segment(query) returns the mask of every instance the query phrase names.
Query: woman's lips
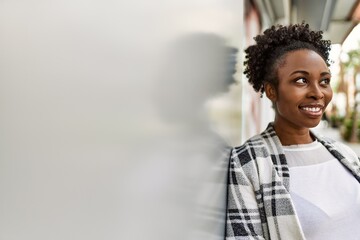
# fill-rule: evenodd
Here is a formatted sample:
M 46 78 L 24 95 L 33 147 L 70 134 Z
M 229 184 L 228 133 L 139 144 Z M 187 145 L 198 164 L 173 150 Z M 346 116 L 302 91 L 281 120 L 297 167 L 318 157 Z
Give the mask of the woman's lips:
M 321 105 L 316 105 L 312 106 L 300 106 L 299 108 L 301 111 L 302 112 L 311 117 L 317 117 L 322 116 L 323 112 L 323 108 L 325 108 Z

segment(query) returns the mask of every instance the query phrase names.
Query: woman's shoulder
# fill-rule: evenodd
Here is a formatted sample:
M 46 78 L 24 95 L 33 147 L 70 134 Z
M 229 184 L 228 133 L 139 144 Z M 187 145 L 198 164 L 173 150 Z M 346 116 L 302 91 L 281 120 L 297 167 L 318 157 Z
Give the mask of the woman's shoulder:
M 244 165 L 249 163 L 250 162 L 255 162 L 259 157 L 263 158 L 269 156 L 268 151 L 266 146 L 266 142 L 262 134 L 258 134 L 250 138 L 241 145 L 233 147 L 231 153 L 231 159 L 236 162 L 237 162 L 243 166 Z
M 336 150 L 343 155 L 348 158 L 351 158 L 358 161 L 358 157 L 356 153 L 355 153 L 353 149 L 352 149 L 347 145 L 341 142 L 337 141 L 333 141 L 332 143 L 335 147 L 335 151 Z
M 357 162 L 360 161 L 357 159 L 359 159 L 357 155 L 354 151 L 353 149 L 352 149 L 346 144 L 342 142 L 325 136 L 319 135 L 316 136 L 318 140 L 319 141 L 328 148 L 329 151 L 336 154 L 340 154 L 341 155 L 337 157 L 340 158 L 346 157 L 344 158 L 346 159 L 351 159 Z
M 243 144 L 233 147 L 233 151 L 237 152 L 241 152 L 245 150 L 250 148 L 254 148 L 256 146 L 262 145 L 264 144 L 264 140 L 261 134 L 258 134 L 246 140 Z
M 233 152 L 240 154 L 241 153 L 250 149 L 256 149 L 267 148 L 267 145 L 271 144 L 275 145 L 279 145 L 279 141 L 274 130 L 273 125 L 274 124 L 270 123 L 269 124 L 265 130 L 259 134 L 255 135 L 247 140 L 241 145 L 237 146 L 233 148 Z

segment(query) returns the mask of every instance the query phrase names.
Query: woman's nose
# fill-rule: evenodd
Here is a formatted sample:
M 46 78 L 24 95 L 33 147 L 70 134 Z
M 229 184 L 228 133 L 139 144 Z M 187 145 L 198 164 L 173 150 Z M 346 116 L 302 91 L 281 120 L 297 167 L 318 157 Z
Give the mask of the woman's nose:
M 309 87 L 308 97 L 312 98 L 317 100 L 320 99 L 324 98 L 324 94 L 321 88 L 322 87 L 317 84 L 312 84 L 310 88 Z

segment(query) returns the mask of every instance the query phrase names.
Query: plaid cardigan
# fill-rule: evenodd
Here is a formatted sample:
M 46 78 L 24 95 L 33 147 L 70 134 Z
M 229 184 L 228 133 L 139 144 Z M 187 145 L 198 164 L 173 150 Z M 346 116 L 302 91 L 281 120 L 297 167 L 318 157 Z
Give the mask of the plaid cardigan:
M 266 130 L 259 135 L 253 137 L 244 143 L 242 146 L 233 148 L 231 153 L 228 177 L 228 193 L 226 223 L 226 240 L 238 240 L 242 239 L 255 240 L 265 239 L 280 240 L 298 240 L 305 239 L 289 193 L 289 170 L 281 143 L 274 130 L 272 123 L 270 123 Z M 329 152 L 343 164 L 353 175 L 360 183 L 360 164 L 359 159 L 353 151 L 343 144 L 334 141 L 330 139 L 317 136 L 311 133 L 317 140 L 327 148 Z

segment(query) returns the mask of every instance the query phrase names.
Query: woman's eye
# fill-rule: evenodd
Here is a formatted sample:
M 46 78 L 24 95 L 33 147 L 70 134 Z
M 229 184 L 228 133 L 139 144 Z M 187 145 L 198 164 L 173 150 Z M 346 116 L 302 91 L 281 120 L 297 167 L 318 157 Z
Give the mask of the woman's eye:
M 307 82 L 305 78 L 298 78 L 297 80 L 296 78 L 296 83 L 303 84 L 305 84 Z
M 321 80 L 321 84 L 327 85 L 330 84 L 330 78 L 326 78 Z

